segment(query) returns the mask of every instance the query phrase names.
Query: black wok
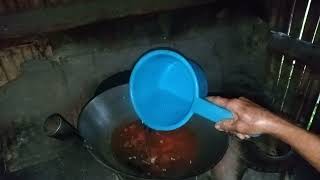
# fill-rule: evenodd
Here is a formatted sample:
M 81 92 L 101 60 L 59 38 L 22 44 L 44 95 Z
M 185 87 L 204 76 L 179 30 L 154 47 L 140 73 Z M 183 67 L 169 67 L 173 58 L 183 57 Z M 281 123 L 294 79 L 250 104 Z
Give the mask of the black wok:
M 112 135 L 115 129 L 124 124 L 138 119 L 132 108 L 129 96 L 128 84 L 118 86 L 103 92 L 92 99 L 83 109 L 80 115 L 78 123 L 78 128 L 80 136 L 83 137 L 86 146 L 95 159 L 102 163 L 104 166 L 117 172 L 124 176 L 131 177 L 135 179 L 182 179 L 187 178 L 201 174 L 213 167 L 223 156 L 228 146 L 228 136 L 215 130 L 212 123 L 199 117 L 193 117 L 191 121 L 186 125 L 190 130 L 194 132 L 199 147 L 197 147 L 198 151 L 195 162 L 193 162 L 193 168 L 189 171 L 182 174 L 169 175 L 165 176 L 151 177 L 136 170 L 119 161 L 112 150 L 111 142 L 112 140 Z

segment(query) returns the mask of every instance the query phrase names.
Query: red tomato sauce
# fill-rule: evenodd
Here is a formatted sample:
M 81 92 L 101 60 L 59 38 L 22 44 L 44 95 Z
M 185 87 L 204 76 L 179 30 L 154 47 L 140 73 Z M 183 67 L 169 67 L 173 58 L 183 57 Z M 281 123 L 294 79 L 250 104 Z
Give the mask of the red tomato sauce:
M 197 153 L 197 142 L 194 134 L 190 129 L 183 127 L 176 130 L 167 132 L 159 131 L 152 131 L 144 126 L 138 121 L 135 121 L 128 124 L 125 124 L 119 127 L 113 132 L 112 139 L 112 146 L 114 154 L 120 161 L 142 173 L 152 176 L 153 175 L 162 176 L 179 174 L 183 174 L 191 170 L 195 161 Z

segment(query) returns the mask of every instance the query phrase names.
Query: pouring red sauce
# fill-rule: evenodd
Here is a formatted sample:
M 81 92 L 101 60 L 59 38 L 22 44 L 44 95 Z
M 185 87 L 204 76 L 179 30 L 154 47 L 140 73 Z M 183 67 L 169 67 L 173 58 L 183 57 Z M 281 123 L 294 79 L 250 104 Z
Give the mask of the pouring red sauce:
M 183 174 L 191 170 L 195 161 L 197 152 L 197 142 L 194 134 L 190 129 L 183 127 L 173 131 L 166 132 L 152 131 L 146 128 L 138 121 L 135 121 L 128 124 L 125 124 L 116 129 L 113 133 L 112 138 L 112 146 L 114 154 L 120 161 L 137 170 L 150 176 L 154 175 L 161 176 Z

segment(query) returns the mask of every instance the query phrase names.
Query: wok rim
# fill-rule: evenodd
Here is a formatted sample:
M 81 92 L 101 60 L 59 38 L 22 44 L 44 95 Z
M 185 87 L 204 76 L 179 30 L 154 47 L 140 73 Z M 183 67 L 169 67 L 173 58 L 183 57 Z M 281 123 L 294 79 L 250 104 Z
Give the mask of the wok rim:
M 222 155 L 214 162 L 213 161 L 212 165 L 207 167 L 202 169 L 204 170 L 200 170 L 199 173 L 195 173 L 191 175 L 187 176 L 175 177 L 167 177 L 169 178 L 163 177 L 157 177 L 153 178 L 153 177 L 148 178 L 150 177 L 137 176 L 127 172 L 122 171 L 113 167 L 112 167 L 106 163 L 105 162 L 102 158 L 98 158 L 102 155 L 99 156 L 97 152 L 87 141 L 85 137 L 83 137 L 80 131 L 79 126 L 81 120 L 80 116 L 81 117 L 85 110 L 92 101 L 98 97 L 104 93 L 102 93 L 97 96 L 92 97 L 91 99 L 87 101 L 87 103 L 83 106 L 82 107 L 78 117 L 77 128 L 81 137 L 83 138 L 83 142 L 84 146 L 91 155 L 95 160 L 106 168 L 114 172 L 119 174 L 121 176 L 143 180 L 162 180 L 166 179 L 171 180 L 183 180 L 189 178 L 195 177 L 203 174 L 214 168 L 218 162 L 222 161 L 221 160 L 224 156 L 229 146 L 229 140 L 228 135 L 224 135 L 222 136 L 226 136 L 226 144 L 224 148 L 221 152 Z M 130 86 L 127 84 L 123 84 L 109 89 L 109 90 L 122 86 Z

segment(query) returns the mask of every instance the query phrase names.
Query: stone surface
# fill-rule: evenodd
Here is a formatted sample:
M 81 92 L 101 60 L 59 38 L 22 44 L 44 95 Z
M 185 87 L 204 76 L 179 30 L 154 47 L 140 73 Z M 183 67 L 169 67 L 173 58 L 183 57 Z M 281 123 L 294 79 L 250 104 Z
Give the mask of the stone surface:
M 0 61 L 1 61 L 0 63 L 4 70 L 7 77 L 9 81 L 12 80 L 13 80 L 17 77 L 19 72 L 16 66 L 14 61 L 10 60 L 7 55 L 0 55 Z
M 96 162 L 78 140 L 74 139 L 70 139 L 64 142 L 57 142 L 65 148 L 53 155 L 51 160 L 39 163 L 28 167 L 10 174 L 6 177 L 7 179 L 22 180 L 39 180 L 43 179 L 54 180 L 58 179 L 63 180 L 75 180 L 84 179 L 82 180 L 90 179 L 95 180 L 106 179 L 115 180 L 119 179 L 117 175 L 114 174 L 110 171 L 103 167 L 100 163 Z M 50 139 L 48 136 L 48 141 L 52 141 Z
M 5 72 L 1 66 L 0 69 L 0 86 L 1 86 L 7 83 L 8 81 L 7 77 L 5 73 Z
M 44 42 L 34 41 L 36 42 L 26 43 L 20 42 L 23 44 L 17 46 L 13 45 L 9 47 L 2 49 L 1 48 L 0 55 L 0 87 L 7 83 L 8 82 L 15 80 L 22 72 L 21 67 L 24 62 L 30 60 L 36 60 L 45 59 L 52 56 L 52 53 L 51 46 Z

